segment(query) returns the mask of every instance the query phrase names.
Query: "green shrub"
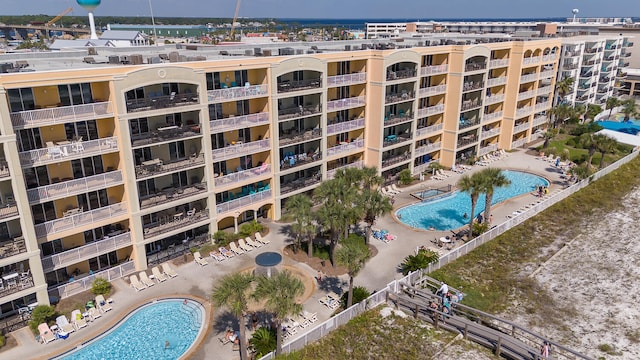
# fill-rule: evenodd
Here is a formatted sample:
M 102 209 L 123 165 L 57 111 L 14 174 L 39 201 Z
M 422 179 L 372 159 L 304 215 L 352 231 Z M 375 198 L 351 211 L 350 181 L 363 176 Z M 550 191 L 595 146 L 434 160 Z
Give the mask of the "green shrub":
M 313 243 L 313 256 L 318 258 L 322 260 L 328 260 L 330 259 L 329 254 L 329 249 L 330 249 L 329 245 Z M 308 252 L 308 246 L 309 242 L 305 242 L 302 246 L 304 248 L 305 252 Z
M 366 288 L 361 286 L 357 286 L 353 288 L 352 302 L 353 304 L 357 304 L 361 302 L 367 298 L 371 295 L 371 292 Z M 345 292 L 341 297 L 341 306 L 346 309 L 346 306 L 348 298 L 348 292 Z
M 559 134 L 566 134 L 566 130 L 564 128 L 560 128 L 559 130 Z
M 429 264 L 437 262 L 439 258 L 438 254 L 434 251 L 429 249 L 420 249 L 416 255 L 408 255 L 403 261 L 400 266 L 403 274 L 406 275 L 411 272 L 427 268 Z
M 226 234 L 224 231 L 218 230 L 220 231 L 216 231 L 213 235 L 213 238 L 215 242 L 215 243 L 219 243 L 225 240 L 226 238 Z
M 31 315 L 31 319 L 29 322 L 29 326 L 34 333 L 38 335 L 38 326 L 42 323 L 47 323 L 55 319 L 56 313 L 53 306 L 39 305 L 34 308 Z
M 6 346 L 6 339 L 4 335 L 0 335 L 0 348 L 4 346 L 5 344 Z
M 576 147 L 576 143 L 575 139 L 571 138 L 572 139 L 567 140 L 565 143 L 566 146 L 575 147 Z
M 240 227 L 239 231 L 242 236 L 245 237 L 254 235 L 257 232 L 261 232 L 264 228 L 264 226 L 255 220 L 252 221 L 247 223 L 242 224 Z
M 263 327 L 258 327 L 249 341 L 252 346 L 256 352 L 256 358 L 260 358 L 275 350 L 276 346 L 276 333 L 275 329 L 270 329 Z
M 485 232 L 489 229 L 489 224 L 486 222 L 480 223 L 474 222 L 472 226 L 472 233 L 473 237 L 479 236 L 481 234 Z
M 208 254 L 213 251 L 215 247 L 212 243 L 209 242 L 202 245 L 199 250 L 201 254 L 206 255 L 204 254 Z
M 110 291 L 111 291 L 112 285 L 106 279 L 98 277 L 92 282 L 92 286 L 90 291 L 95 295 L 109 295 Z
M 410 170 L 408 169 L 403 169 L 398 175 L 400 184 L 404 185 L 408 185 L 413 181 L 413 177 Z

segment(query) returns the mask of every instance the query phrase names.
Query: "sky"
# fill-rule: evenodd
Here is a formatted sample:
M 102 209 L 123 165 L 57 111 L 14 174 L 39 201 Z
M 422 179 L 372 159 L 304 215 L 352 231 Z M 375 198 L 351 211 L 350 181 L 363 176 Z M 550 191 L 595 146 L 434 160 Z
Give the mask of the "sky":
M 388 18 L 410 20 L 427 20 L 437 18 L 527 18 L 572 17 L 571 9 L 579 8 L 578 16 L 591 17 L 640 17 L 640 0 L 444 0 L 277 0 L 241 0 L 239 17 L 263 18 L 267 17 L 282 18 Z M 235 10 L 236 0 L 103 0 L 99 8 L 95 11 L 95 15 L 150 16 L 149 1 L 151 1 L 154 15 L 160 17 L 197 17 L 232 18 Z M 55 15 L 70 7 L 74 8 L 73 15 L 82 15 L 86 13 L 74 0 L 33 0 L 26 2 L 11 0 L 0 0 L 0 14 L 7 15 L 46 14 Z

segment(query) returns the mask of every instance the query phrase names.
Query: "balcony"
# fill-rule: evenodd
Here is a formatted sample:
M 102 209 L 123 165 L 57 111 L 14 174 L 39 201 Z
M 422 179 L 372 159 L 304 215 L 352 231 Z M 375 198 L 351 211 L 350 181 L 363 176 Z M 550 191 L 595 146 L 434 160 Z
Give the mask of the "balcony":
M 322 134 L 322 130 L 318 128 L 317 129 L 309 130 L 302 133 L 294 133 L 287 135 L 281 135 L 279 139 L 279 145 L 280 147 L 302 142 L 306 142 L 320 138 Z
M 179 127 L 175 125 L 162 127 L 158 128 L 157 131 L 137 134 L 132 134 L 131 139 L 133 148 L 162 142 L 180 140 L 201 135 L 201 129 L 199 124 L 195 125 L 186 125 L 183 127 Z
M 4 288 L 0 292 L 0 298 L 2 298 L 21 291 L 32 288 L 34 285 L 33 278 L 30 274 L 20 278 L 16 277 L 15 283 L 10 283 Z M 28 294 L 24 294 L 25 296 Z
M 100 190 L 123 184 L 123 177 L 121 169 L 109 172 L 77 179 L 60 182 L 27 190 L 27 194 L 30 204 L 33 204 L 45 202 L 86 193 L 92 191 Z
M 523 65 L 533 65 L 538 63 L 542 60 L 541 56 L 537 56 L 533 57 L 523 58 Z
M 514 134 L 524 131 L 528 130 L 529 128 L 530 127 L 528 122 L 526 123 L 515 126 L 514 127 Z
M 9 203 L 0 205 L 0 220 L 6 219 L 11 217 L 18 216 L 18 208 L 16 203 L 15 202 L 11 202 Z
M 56 107 L 18 112 L 14 112 L 10 114 L 12 126 L 17 129 L 23 129 L 51 125 L 62 124 L 79 121 L 84 121 L 96 119 L 112 117 L 113 113 L 111 102 L 107 101 L 88 104 Z
M 210 123 L 211 132 L 216 133 L 247 128 L 252 127 L 269 124 L 270 123 L 268 111 L 259 113 L 237 116 L 230 116 L 227 118 L 211 120 Z
M 555 54 L 547 54 L 542 56 L 542 62 L 548 62 L 555 61 L 557 59 L 557 55 Z
M 37 237 L 45 237 L 56 234 L 76 228 L 88 225 L 95 225 L 94 223 L 107 220 L 111 220 L 117 216 L 126 215 L 128 210 L 126 203 L 122 202 L 92 210 L 78 213 L 77 214 L 60 218 L 35 225 L 35 230 Z
M 188 226 L 205 221 L 209 219 L 209 212 L 207 208 L 201 211 L 196 211 L 191 215 L 182 213 L 178 213 L 168 216 L 164 219 L 154 223 L 148 224 L 144 224 L 143 227 L 144 238 L 146 239 L 180 229 L 186 230 Z
M 417 113 L 419 118 L 425 117 L 433 115 L 444 112 L 445 107 L 444 104 L 440 104 L 436 105 L 418 109 Z
M 540 112 L 548 109 L 551 108 L 551 102 L 549 101 L 544 101 L 546 102 L 537 103 L 535 106 L 535 110 L 536 112 Z
M 204 154 L 192 154 L 189 158 L 177 159 L 165 163 L 162 159 L 157 158 L 142 162 L 142 164 L 135 167 L 136 177 L 138 179 L 160 175 L 161 174 L 173 172 L 203 165 L 204 163 Z
M 430 96 L 445 93 L 446 91 L 446 84 L 441 84 L 443 85 L 429 86 L 431 87 L 420 88 L 418 93 L 420 98 L 421 97 Z
M 222 148 L 214 149 L 212 152 L 214 161 L 216 162 L 225 160 L 241 156 L 263 151 L 267 151 L 271 149 L 270 143 L 270 139 L 265 139 L 251 142 L 232 145 L 227 146 Z
M 486 131 L 482 131 L 480 137 L 481 140 L 485 140 L 486 139 L 500 134 L 501 129 L 500 127 L 496 127 Z
M 43 271 L 48 272 L 67 267 L 92 258 L 132 245 L 131 235 L 128 231 L 114 236 L 105 237 L 104 239 L 49 256 L 44 256 L 42 259 Z
M 382 125 L 386 127 L 405 122 L 413 120 L 413 118 L 409 113 L 405 113 L 401 110 L 399 114 L 387 114 Z M 419 111 L 418 114 L 420 114 Z
M 364 166 L 364 162 L 361 160 L 342 166 L 329 170 L 327 170 L 327 179 L 329 180 L 334 178 L 336 173 L 341 170 L 344 170 L 348 168 L 361 168 Z
M 587 67 L 596 65 L 600 63 L 600 62 L 599 58 L 598 60 L 587 60 L 582 62 L 582 66 L 586 66 Z
M 405 91 L 401 94 L 390 94 L 385 96 L 385 104 L 397 103 L 407 101 L 413 100 L 415 97 L 415 92 L 413 91 Z
M 356 73 L 343 75 L 328 76 L 327 81 L 328 87 L 345 86 L 349 85 L 362 83 L 366 82 L 366 72 L 360 72 Z
M 278 112 L 278 120 L 282 121 L 283 120 L 287 120 L 319 114 L 322 112 L 322 108 L 321 104 L 316 104 L 318 105 L 303 106 L 281 109 Z
M 598 87 L 597 92 L 599 94 L 605 94 L 611 90 L 612 89 L 607 86 L 603 87 Z
M 261 166 L 250 169 L 244 170 L 215 178 L 215 187 L 225 187 L 231 185 L 238 186 L 236 185 L 246 181 L 251 180 L 269 175 L 271 175 L 271 164 L 267 163 L 263 163 Z
M 492 152 L 498 150 L 498 144 L 496 143 L 484 147 L 480 147 L 479 151 L 478 152 L 478 156 L 482 156 Z
M 199 98 L 198 94 L 186 93 L 181 93 L 179 94 L 175 94 L 163 96 L 152 97 L 148 97 L 140 99 L 132 99 L 126 100 L 126 106 L 127 112 L 134 112 L 155 110 L 183 106 L 199 104 Z
M 580 55 L 580 52 L 578 51 L 565 51 L 564 54 L 565 57 L 576 57 Z
M 388 71 L 386 76 L 386 80 L 389 81 L 403 79 L 411 78 L 416 76 L 418 72 L 414 69 L 406 69 L 404 70 L 392 71 Z
M 355 150 L 364 149 L 364 139 L 356 139 L 358 140 L 348 143 L 342 143 L 339 145 L 334 146 L 327 149 L 327 157 L 333 156 L 341 154 L 353 152 Z
M 624 41 L 622 45 L 624 47 L 633 47 L 634 43 L 630 41 Z
M 27 251 L 24 236 L 19 236 L 12 239 L 3 239 L 3 242 L 0 243 L 0 259 L 8 258 L 22 253 L 26 253 Z
M 554 89 L 550 86 L 545 86 L 537 89 L 537 95 L 549 96 L 549 95 L 553 90 Z
M 520 83 L 525 83 L 537 80 L 538 73 L 533 73 L 531 74 L 522 75 L 520 78 Z
M 460 130 L 471 127 L 476 126 L 480 124 L 480 119 L 478 118 L 473 120 L 469 120 L 464 118 L 461 118 L 458 123 L 458 130 Z
M 87 141 L 73 141 L 75 142 L 63 141 L 59 142 L 55 145 L 44 148 L 28 151 L 20 152 L 19 156 L 22 167 L 32 167 L 55 163 L 63 161 L 68 161 L 98 155 L 115 152 L 119 151 L 118 147 L 117 136 Z
M 431 169 L 428 167 L 433 163 L 439 161 L 437 160 L 432 160 L 425 163 L 423 163 L 419 165 L 415 165 L 413 169 L 412 173 L 414 176 L 424 172 Z
M 561 69 L 564 71 L 573 70 L 578 68 L 578 64 L 574 63 L 566 63 L 562 65 Z
M 548 122 L 548 120 L 546 116 L 538 116 L 534 117 L 532 126 L 538 126 L 544 124 Z
M 420 156 L 440 149 L 441 147 L 442 142 L 439 141 L 434 143 L 426 144 L 416 148 L 414 151 L 414 156 Z
M 482 82 L 472 81 L 470 82 L 464 82 L 463 85 L 463 92 L 473 91 L 476 90 L 480 89 L 484 87 L 484 85 Z
M 399 144 L 408 141 L 412 139 L 412 134 L 410 133 L 404 133 L 400 135 L 393 135 L 393 134 L 385 136 L 385 137 L 383 141 L 383 147 L 386 147 Z
M 507 76 L 500 76 L 502 77 L 491 78 L 487 80 L 487 86 L 490 87 L 507 84 L 506 83 L 507 81 Z
M 382 168 L 385 168 L 402 162 L 409 161 L 411 158 L 410 152 L 405 154 L 392 156 L 382 160 Z
M 327 126 L 327 135 L 332 135 L 340 133 L 346 132 L 357 129 L 363 128 L 365 124 L 365 118 L 359 118 L 354 120 L 331 124 Z
M 526 99 L 533 97 L 536 93 L 536 91 L 532 90 L 527 91 L 518 93 L 517 100 L 521 100 Z
M 540 79 L 554 78 L 553 77 L 555 73 L 554 70 L 547 70 L 540 72 Z
M 448 64 L 445 64 L 441 65 L 437 65 L 425 66 L 421 67 L 420 71 L 420 75 L 423 76 L 442 74 L 448 72 Z
M 495 104 L 501 102 L 503 102 L 505 98 L 505 94 L 495 94 L 491 95 L 487 95 L 484 100 L 484 105 L 488 105 Z
M 441 131 L 443 128 L 443 124 L 441 123 L 437 124 L 420 128 L 417 129 L 416 133 L 416 137 L 420 137 Z
M 503 111 L 496 111 L 498 112 L 489 113 L 485 113 L 482 118 L 482 122 L 489 122 L 503 117 Z
M 9 164 L 5 161 L 0 161 L 0 179 L 2 178 L 9 177 L 10 175 L 10 171 L 8 165 Z
M 217 214 L 227 213 L 244 207 L 250 205 L 256 204 L 265 201 L 270 201 L 272 198 L 272 191 L 269 189 L 265 190 L 226 202 L 217 204 L 216 208 Z
M 280 167 L 281 171 L 287 170 L 298 167 L 308 165 L 314 162 L 318 161 L 322 159 L 322 154 L 318 151 L 319 152 L 295 154 L 286 155 L 281 162 Z
M 306 188 L 321 183 L 321 177 L 319 173 L 316 176 L 308 178 L 302 178 L 298 179 L 286 184 L 281 185 L 281 194 L 286 194 Z
M 284 81 L 277 84 L 278 93 L 286 93 L 296 91 L 306 90 L 313 89 L 317 89 L 322 87 L 322 78 L 315 78 L 313 79 L 302 80 L 296 81 Z
M 516 111 L 516 117 L 521 117 L 529 115 L 533 112 L 533 106 L 524 106 L 526 107 L 517 108 Z
M 470 72 L 484 70 L 487 68 L 487 62 L 473 62 L 465 64 L 465 72 Z
M 361 96 L 357 97 L 346 98 L 337 100 L 327 101 L 327 110 L 328 112 L 341 110 L 364 106 L 366 103 L 365 96 Z
M 268 95 L 268 86 L 264 84 L 262 85 L 252 85 L 241 87 L 222 88 L 222 89 L 207 90 L 208 103 L 216 103 L 221 102 L 241 100 L 259 97 L 263 97 Z
M 104 270 L 66 284 L 63 284 L 54 288 L 49 289 L 48 292 L 49 296 L 55 296 L 61 298 L 65 298 L 91 289 L 94 280 L 99 277 L 107 280 L 108 281 L 112 281 L 130 274 L 136 271 L 134 260 L 132 260 Z
M 459 148 L 468 146 L 468 145 L 476 143 L 478 140 L 477 136 L 475 134 L 472 134 L 468 135 L 460 136 L 460 137 L 457 142 L 457 147 Z
M 145 209 L 164 204 L 174 201 L 205 193 L 207 192 L 207 183 L 197 183 L 180 187 L 171 187 L 164 189 L 164 190 L 152 195 L 140 197 L 140 208 Z
M 489 67 L 492 68 L 505 67 L 509 65 L 509 60 L 508 58 L 506 59 L 494 59 L 489 61 Z
M 526 144 L 526 138 L 524 138 L 512 142 L 511 147 L 512 149 L 520 147 Z

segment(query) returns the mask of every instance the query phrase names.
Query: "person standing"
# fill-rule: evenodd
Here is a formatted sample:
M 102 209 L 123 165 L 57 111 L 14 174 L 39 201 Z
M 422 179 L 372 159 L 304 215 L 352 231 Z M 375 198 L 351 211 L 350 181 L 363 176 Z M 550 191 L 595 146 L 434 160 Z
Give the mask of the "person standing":
M 540 353 L 543 359 L 548 359 L 550 354 L 550 347 L 548 342 L 546 341 L 545 340 L 541 348 L 541 353 Z
M 444 302 L 444 298 L 449 291 L 448 285 L 447 284 L 443 282 L 441 286 L 436 293 L 436 295 L 440 296 L 442 301 L 443 302 Z

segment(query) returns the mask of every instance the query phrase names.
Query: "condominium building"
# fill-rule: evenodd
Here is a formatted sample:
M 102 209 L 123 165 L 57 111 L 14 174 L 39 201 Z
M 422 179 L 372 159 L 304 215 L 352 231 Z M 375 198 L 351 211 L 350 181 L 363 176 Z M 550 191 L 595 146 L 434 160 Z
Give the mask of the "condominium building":
M 247 56 L 259 50 L 240 47 L 208 48 L 182 50 L 158 48 L 135 49 L 144 53 L 123 55 L 122 49 L 99 49 L 100 57 L 86 59 L 86 51 L 46 54 L 11 55 L 31 72 L 4 73 L 0 80 L 0 159 L 0 218 L 2 286 L 0 290 L 0 312 L 5 316 L 30 303 L 48 303 L 48 294 L 63 298 L 87 289 L 95 276 L 114 279 L 179 255 L 181 250 L 209 241 L 212 233 L 261 217 L 278 219 L 289 196 L 309 192 L 342 168 L 372 166 L 390 182 L 405 168 L 418 175 L 436 160 L 446 167 L 495 150 L 517 148 L 537 137 L 536 131 L 547 126 L 561 44 L 559 39 L 524 41 L 478 42 L 466 37 L 460 45 L 419 47 L 417 41 L 405 40 L 403 49 L 378 50 L 369 43 L 350 43 L 351 52 L 328 43 L 300 44 L 281 52 L 302 54 L 282 56 Z

